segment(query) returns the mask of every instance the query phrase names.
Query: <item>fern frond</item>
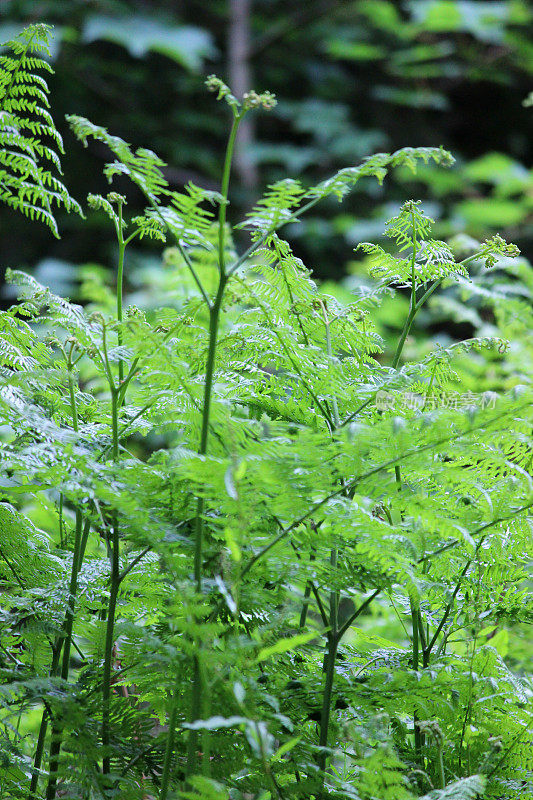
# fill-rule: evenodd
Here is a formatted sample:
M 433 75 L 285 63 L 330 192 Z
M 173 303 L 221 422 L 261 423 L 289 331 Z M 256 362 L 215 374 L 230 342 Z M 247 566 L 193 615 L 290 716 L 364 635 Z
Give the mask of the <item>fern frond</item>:
M 378 245 L 366 242 L 358 245 L 356 249 L 362 249 L 370 258 L 370 271 L 373 276 L 389 284 L 417 287 L 426 283 L 447 277 L 468 276 L 464 266 L 456 261 L 450 249 L 445 243 L 428 238 L 433 220 L 418 209 L 420 201 L 408 201 L 402 207 L 399 214 L 387 222 L 385 232 L 388 237 L 394 239 L 399 252 L 410 250 L 409 256 L 404 258 L 391 255 Z
M 14 40 L 7 43 L 7 47 L 16 57 L 5 55 L 0 56 L 0 199 L 29 218 L 39 220 L 49 227 L 55 237 L 59 237 L 58 227 L 52 210 L 53 206 L 83 215 L 80 206 L 71 196 L 61 181 L 40 165 L 40 160 L 50 161 L 57 170 L 61 172 L 59 153 L 63 153 L 63 145 L 61 137 L 48 110 L 48 86 L 42 76 L 35 74 L 35 70 L 53 71 L 45 60 L 28 55 L 33 52 L 49 52 L 48 44 L 51 27 L 37 24 L 27 28 Z M 56 149 L 44 143 L 43 138 L 52 141 Z
M 168 184 L 160 168 L 167 166 L 154 152 L 145 148 L 138 148 L 134 153 L 130 145 L 118 136 L 110 135 L 106 129 L 91 122 L 85 118 L 75 115 L 67 115 L 67 119 L 76 137 L 86 146 L 90 138 L 105 144 L 118 159 L 107 165 L 104 171 L 109 181 L 116 175 L 122 174 L 128 176 L 141 190 L 151 203 L 157 204 L 157 199 L 160 195 L 168 193 Z
M 299 181 L 292 179 L 285 179 L 269 186 L 264 196 L 247 215 L 247 220 L 236 227 L 246 228 L 254 230 L 253 239 L 259 239 L 266 231 L 274 230 L 290 219 L 294 209 L 298 207 L 305 192 Z
M 444 789 L 435 790 L 421 797 L 420 800 L 476 800 L 482 796 L 487 781 L 483 775 L 473 775 L 466 778 L 461 779 L 450 784 Z

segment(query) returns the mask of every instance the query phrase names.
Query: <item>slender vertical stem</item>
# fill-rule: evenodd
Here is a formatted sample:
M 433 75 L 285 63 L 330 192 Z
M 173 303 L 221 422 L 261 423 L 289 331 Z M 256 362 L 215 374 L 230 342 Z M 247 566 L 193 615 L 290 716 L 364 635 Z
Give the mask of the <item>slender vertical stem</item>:
M 330 363 L 333 359 L 333 355 L 331 339 L 330 322 L 328 316 L 326 304 L 321 300 L 319 300 L 322 310 L 324 319 L 326 335 L 326 343 L 327 353 Z M 333 421 L 336 428 L 340 427 L 340 419 L 338 409 L 338 405 L 336 396 L 332 394 Z
M 117 235 L 119 247 L 119 251 L 117 275 L 117 289 L 116 293 L 117 305 L 117 321 L 121 327 L 123 316 L 123 274 L 124 266 L 125 244 L 123 234 L 122 201 L 118 202 L 118 211 L 119 223 L 117 226 Z M 124 363 L 122 359 L 119 359 L 118 366 L 119 387 L 124 378 Z M 118 334 L 118 344 L 120 348 L 123 343 L 122 329 L 119 327 Z
M 418 605 L 411 596 L 410 601 L 412 628 L 412 652 L 413 670 L 418 672 L 419 666 L 419 612 Z M 418 717 L 415 710 L 413 717 L 414 737 L 416 754 L 420 757 L 422 744 L 421 733 L 418 724 Z
M 90 531 L 91 524 L 89 519 L 87 519 L 84 526 L 81 539 L 79 551 L 79 563 L 78 570 L 80 571 L 81 569 L 85 553 L 87 543 Z
M 110 713 L 111 679 L 113 656 L 114 634 L 117 601 L 120 582 L 120 553 L 119 528 L 118 515 L 116 510 L 113 514 L 110 557 L 111 561 L 110 594 L 107 617 L 102 694 L 102 743 L 104 750 L 102 765 L 104 778 L 111 772 L 110 740 Z M 118 459 L 118 448 L 119 444 L 118 427 L 118 389 L 112 386 L 111 391 L 112 447 L 112 457 L 115 463 Z
M 81 564 L 80 558 L 83 518 L 81 511 L 77 508 L 75 522 L 75 534 L 69 585 L 69 598 L 62 629 L 63 641 L 56 642 L 56 649 L 53 656 L 52 669 L 56 672 L 59 666 L 61 646 L 63 650 L 60 676 L 64 681 L 68 681 L 70 665 L 70 655 L 76 598 L 78 586 L 78 577 Z M 62 725 L 56 722 L 52 727 L 52 735 L 50 747 L 49 779 L 46 791 L 46 800 L 54 800 L 56 793 L 58 762 L 61 747 Z M 73 430 L 78 433 L 79 423 L 72 370 L 72 347 L 67 359 L 69 394 L 71 409 Z M 44 719 L 48 712 L 44 709 L 38 741 L 30 790 L 30 799 L 36 790 L 38 777 L 35 771 L 38 767 L 37 761 L 41 762 L 47 723 Z
M 332 693 L 335 671 L 336 656 L 339 642 L 338 629 L 338 591 L 332 590 L 330 597 L 330 630 L 327 636 L 328 649 L 325 667 L 325 680 L 321 713 L 319 740 L 320 751 L 318 758 L 318 765 L 321 773 L 320 777 L 321 787 L 324 786 L 327 761 L 327 752 L 329 723 L 331 710 Z M 337 549 L 333 548 L 330 559 L 332 572 L 336 571 L 337 561 Z
M 325 780 L 325 772 L 328 758 L 326 750 L 328 743 L 328 733 L 330 717 L 333 685 L 334 680 L 336 656 L 338 645 L 338 638 L 330 632 L 327 637 L 328 649 L 326 664 L 326 672 L 320 723 L 319 745 L 321 749 L 318 759 L 318 763 L 321 774 L 320 779 L 322 788 Z
M 236 137 L 239 124 L 244 114 L 235 113 L 233 119 L 227 146 L 223 170 L 221 189 L 222 199 L 219 210 L 218 229 L 218 242 L 219 268 L 221 276 L 225 276 L 226 272 L 225 255 L 225 236 L 226 214 L 226 208 L 228 196 L 231 167 Z
M 62 663 L 61 676 L 63 680 L 67 680 L 69 672 L 70 652 L 72 641 L 72 632 L 74 617 L 76 596 L 78 584 L 79 566 L 79 556 L 83 518 L 80 510 L 76 510 L 75 536 L 74 549 L 72 560 L 71 574 L 69 588 L 69 598 L 64 627 L 64 639 Z
M 299 624 L 299 628 L 302 629 L 305 627 L 310 601 L 310 597 L 312 589 L 311 581 L 308 581 L 305 587 L 302 608 L 300 616 Z
M 61 549 L 63 549 L 64 545 L 63 531 L 64 527 L 63 512 L 63 506 L 64 500 L 63 493 L 60 493 L 59 500 L 59 523 L 60 545 Z
M 199 455 L 205 455 L 208 447 L 209 429 L 212 389 L 221 303 L 227 279 L 221 272 L 218 292 L 210 312 L 209 342 L 204 390 L 202 421 Z M 196 592 L 201 595 L 203 583 L 203 551 L 205 499 L 200 496 L 197 500 L 195 527 L 194 574 Z M 201 653 L 197 652 L 193 659 L 193 681 L 191 705 L 191 722 L 199 718 L 204 694 L 202 667 L 200 662 Z M 197 764 L 198 740 L 198 731 L 191 729 L 189 733 L 187 748 L 187 775 L 194 774 Z M 167 795 L 160 794 L 161 800 Z M 174 734 L 169 731 L 169 736 Z
M 408 335 L 417 312 L 417 306 L 411 306 L 408 315 L 404 324 L 392 363 L 393 370 L 395 369 L 399 362 L 407 336 Z
M 417 302 L 416 299 L 416 294 L 411 290 L 410 310 L 407 318 L 401 333 L 396 352 L 391 367 L 396 368 L 400 358 L 405 342 L 407 336 L 410 330 L 415 317 L 417 313 L 422 306 L 442 283 L 444 279 L 442 277 L 436 279 Z M 459 266 L 465 266 L 474 261 L 482 255 L 484 251 L 481 251 L 459 262 Z
M 208 449 L 211 402 L 221 308 L 228 277 L 226 271 L 225 248 L 226 207 L 228 196 L 232 159 L 239 122 L 245 114 L 241 112 L 234 115 L 225 155 L 221 188 L 222 199 L 219 210 L 218 225 L 218 246 L 219 282 L 216 295 L 212 304 L 208 304 L 209 314 L 209 333 L 203 401 L 200 440 L 198 451 L 199 455 L 205 455 Z M 170 710 L 169 729 L 166 743 L 160 794 L 160 800 L 166 800 L 169 789 L 174 747 L 175 731 L 179 698 L 179 679 L 174 689 Z M 203 583 L 203 550 L 205 501 L 203 497 L 198 497 L 196 507 L 194 539 L 194 579 L 196 592 L 201 595 Z M 197 642 L 197 651 L 193 658 L 193 679 L 190 716 L 191 722 L 199 718 L 203 703 L 206 707 L 208 699 L 206 695 L 201 658 L 201 645 Z M 198 759 L 198 731 L 190 729 L 188 737 L 186 775 L 192 775 L 196 771 Z
M 72 636 L 80 562 L 79 557 L 83 518 L 80 510 L 76 510 L 76 520 L 74 550 L 73 554 L 69 587 L 69 599 L 63 627 L 63 651 L 60 676 L 64 681 L 68 681 L 70 665 L 70 653 L 72 642 Z M 62 726 L 57 723 L 52 726 L 52 739 L 50 747 L 50 755 L 49 780 L 46 795 L 46 800 L 52 800 L 55 796 L 59 753 L 61 748 L 61 742 Z
M 49 715 L 48 711 L 45 707 L 42 714 L 33 767 L 28 800 L 35 800 L 39 778 L 39 774 L 43 758 L 49 719 Z M 49 673 L 51 677 L 56 676 L 58 671 L 60 658 L 61 648 L 60 640 L 57 640 L 52 650 L 52 661 Z
M 68 382 L 69 386 L 69 395 L 71 408 L 72 418 L 72 426 L 74 431 L 78 433 L 79 423 L 78 414 L 76 400 L 75 401 L 74 382 L 72 372 L 69 368 Z
M 169 734 L 166 739 L 165 752 L 163 764 L 163 770 L 161 778 L 161 787 L 160 796 L 161 800 L 167 797 L 173 760 L 174 734 L 177 725 L 178 709 L 178 703 L 173 701 L 169 721 Z M 177 669 L 177 676 L 173 693 L 173 700 L 179 696 L 180 688 L 182 677 Z

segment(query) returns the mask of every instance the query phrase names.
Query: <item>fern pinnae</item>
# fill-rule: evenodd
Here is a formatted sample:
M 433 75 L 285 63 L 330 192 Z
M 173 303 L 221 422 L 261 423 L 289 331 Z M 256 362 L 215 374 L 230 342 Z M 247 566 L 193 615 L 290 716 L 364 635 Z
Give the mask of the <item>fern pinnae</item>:
M 63 152 L 62 139 L 48 110 L 48 85 L 36 70 L 54 72 L 47 62 L 32 53 L 49 53 L 48 46 L 51 27 L 41 24 L 36 24 L 24 29 L 19 38 L 7 43 L 14 56 L 0 56 L 0 69 L 2 77 L 0 88 L 1 117 L 0 122 L 0 198 L 9 205 L 31 219 L 37 219 L 49 227 L 54 236 L 60 237 L 52 206 L 83 215 L 80 206 L 70 195 L 61 181 L 40 164 L 40 160 L 51 162 L 55 169 L 61 172 L 59 155 L 53 147 L 44 144 L 43 137 L 52 141 L 59 153 Z

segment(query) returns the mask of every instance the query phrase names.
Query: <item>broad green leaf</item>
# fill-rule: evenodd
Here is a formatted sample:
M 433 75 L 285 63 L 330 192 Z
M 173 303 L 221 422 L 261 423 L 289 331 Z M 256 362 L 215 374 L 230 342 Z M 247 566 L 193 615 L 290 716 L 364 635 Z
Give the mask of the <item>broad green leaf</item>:
M 206 30 L 192 26 L 182 26 L 166 23 L 153 18 L 140 15 L 122 17 L 114 17 L 102 15 L 96 15 L 89 18 L 83 28 L 82 41 L 89 43 L 98 40 L 111 41 L 124 47 L 136 58 L 143 58 L 151 51 L 160 53 L 178 62 L 188 69 L 196 71 L 200 69 L 206 58 L 213 56 L 215 51 L 211 36 Z

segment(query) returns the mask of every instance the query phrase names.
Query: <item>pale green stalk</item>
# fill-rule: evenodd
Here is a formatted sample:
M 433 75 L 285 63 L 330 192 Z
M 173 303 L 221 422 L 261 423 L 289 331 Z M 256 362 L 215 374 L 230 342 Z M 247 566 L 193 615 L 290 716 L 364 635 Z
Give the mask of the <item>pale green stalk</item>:
M 104 750 L 102 765 L 104 779 L 111 772 L 110 741 L 110 714 L 111 680 L 113 661 L 114 632 L 117 601 L 120 583 L 120 547 L 118 514 L 114 510 L 111 535 L 111 560 L 110 593 L 107 615 L 106 635 L 104 653 L 104 661 L 102 695 L 102 743 Z M 119 437 L 118 432 L 118 390 L 113 383 L 110 387 L 111 391 L 112 450 L 112 459 L 115 464 L 118 460 Z
M 225 240 L 226 210 L 233 153 L 238 126 L 244 114 L 235 112 L 226 150 L 221 186 L 222 200 L 219 210 L 218 227 L 218 246 L 219 282 L 214 301 L 207 304 L 209 313 L 209 332 L 202 414 L 200 441 L 198 451 L 200 455 L 206 455 L 208 448 L 211 404 L 221 306 L 228 279 L 225 260 Z M 161 782 L 160 800 L 166 800 L 170 784 L 179 698 L 179 678 L 172 697 L 169 722 Z M 201 596 L 203 585 L 203 551 L 205 502 L 203 497 L 198 497 L 196 508 L 194 538 L 195 542 L 194 557 L 194 580 L 197 594 Z M 197 651 L 193 659 L 193 681 L 191 702 L 190 721 L 194 721 L 200 717 L 203 704 L 208 704 L 201 660 L 201 643 L 197 643 Z M 186 773 L 188 777 L 196 772 L 198 759 L 198 732 L 190 729 L 187 744 L 187 758 Z
M 81 566 L 80 552 L 82 536 L 83 517 L 80 510 L 76 508 L 75 533 L 69 587 L 69 598 L 65 617 L 62 628 L 63 639 L 56 642 L 50 674 L 56 674 L 59 666 L 61 647 L 63 652 L 60 676 L 64 681 L 68 681 L 70 664 L 70 653 L 72 641 L 72 634 L 79 573 Z M 56 793 L 58 759 L 61 747 L 62 726 L 56 722 L 52 728 L 52 736 L 50 748 L 49 778 L 46 793 L 46 800 L 54 800 Z M 30 787 L 29 800 L 35 796 L 38 782 L 38 771 L 41 765 L 48 721 L 48 713 L 44 708 L 34 762 L 34 767 Z M 69 393 L 73 430 L 78 433 L 79 423 L 72 371 L 73 367 L 72 357 L 74 349 L 72 344 L 67 360 Z
M 120 348 L 123 343 L 123 338 L 121 326 L 123 319 L 123 275 L 125 250 L 126 244 L 124 240 L 123 233 L 122 201 L 118 201 L 118 215 L 119 221 L 116 227 L 119 250 L 117 277 L 117 289 L 116 293 L 117 309 L 117 320 L 119 324 L 118 335 L 118 344 Z M 124 379 L 124 363 L 122 359 L 119 359 L 118 366 L 119 387 Z

